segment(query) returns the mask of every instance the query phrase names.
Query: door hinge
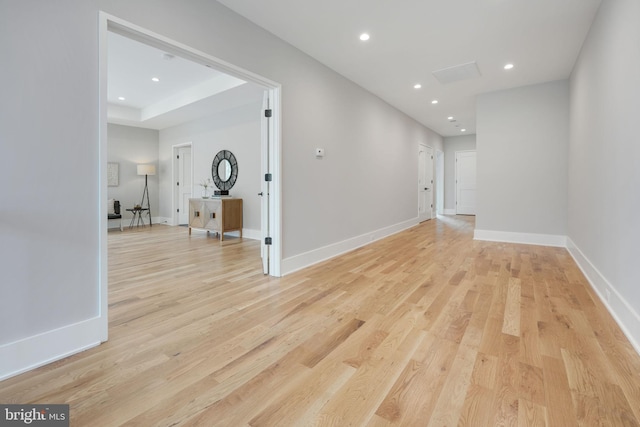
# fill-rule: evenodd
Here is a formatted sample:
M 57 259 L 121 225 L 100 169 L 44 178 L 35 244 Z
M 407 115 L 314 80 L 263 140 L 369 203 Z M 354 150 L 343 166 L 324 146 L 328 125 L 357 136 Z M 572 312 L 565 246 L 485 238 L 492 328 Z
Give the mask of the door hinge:
M 179 208 L 178 207 L 177 212 L 180 212 Z
M 177 155 L 176 158 L 179 159 L 180 157 L 181 156 Z
M 265 245 L 272 245 L 272 238 L 270 237 L 266 237 L 265 240 Z
M 263 179 L 267 182 L 271 182 L 272 180 L 272 175 L 271 173 L 267 173 L 266 175 L 265 173 L 265 178 Z
M 265 112 L 265 117 L 268 118 L 272 117 L 272 110 L 270 109 L 266 109 Z
M 176 184 L 178 187 L 180 185 L 178 181 Z

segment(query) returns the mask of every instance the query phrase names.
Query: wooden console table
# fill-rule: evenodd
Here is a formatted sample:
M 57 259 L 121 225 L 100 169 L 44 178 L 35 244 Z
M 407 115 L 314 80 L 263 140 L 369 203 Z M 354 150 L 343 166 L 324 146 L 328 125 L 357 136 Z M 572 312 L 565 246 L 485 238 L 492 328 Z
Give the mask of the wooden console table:
M 214 231 L 220 234 L 220 241 L 224 240 L 224 233 L 230 231 L 239 231 L 242 238 L 243 216 L 243 200 L 239 198 L 224 197 L 218 198 L 213 197 L 209 199 L 193 198 L 189 198 L 189 236 L 192 228 Z

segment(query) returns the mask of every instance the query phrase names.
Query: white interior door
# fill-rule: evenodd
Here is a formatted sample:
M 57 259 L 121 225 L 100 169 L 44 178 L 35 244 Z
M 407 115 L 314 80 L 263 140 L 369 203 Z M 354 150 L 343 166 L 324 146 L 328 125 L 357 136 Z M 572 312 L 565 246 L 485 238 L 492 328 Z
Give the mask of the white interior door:
M 433 211 L 433 152 L 432 148 L 420 143 L 418 156 L 419 166 L 418 195 L 419 200 L 418 205 L 418 214 L 420 222 L 431 219 Z
M 476 215 L 476 151 L 460 151 L 455 153 L 456 163 L 455 161 L 456 187 L 456 214 L 472 215 Z
M 189 200 L 192 196 L 192 159 L 191 146 L 182 146 L 177 148 L 176 160 L 177 169 L 176 178 L 177 196 L 178 224 L 188 224 L 189 220 Z
M 436 211 L 438 215 L 443 215 L 444 211 L 444 152 L 436 149 L 436 159 L 435 163 L 436 177 Z
M 270 181 L 267 181 L 266 175 L 270 173 L 270 151 L 271 117 L 267 117 L 266 111 L 271 111 L 269 92 L 267 89 L 264 93 L 261 126 L 262 124 L 261 137 L 261 159 L 262 177 L 261 190 L 259 194 L 261 198 L 261 252 L 263 267 L 263 274 L 270 274 L 270 255 L 271 245 L 266 243 L 266 238 L 271 238 L 270 229 Z

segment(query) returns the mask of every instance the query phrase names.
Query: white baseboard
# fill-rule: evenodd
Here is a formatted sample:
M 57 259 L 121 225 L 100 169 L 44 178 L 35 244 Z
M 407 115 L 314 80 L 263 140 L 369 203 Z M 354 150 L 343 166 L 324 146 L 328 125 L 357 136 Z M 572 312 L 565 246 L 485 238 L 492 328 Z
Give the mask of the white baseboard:
M 100 344 L 103 321 L 100 317 L 91 319 L 26 338 L 0 346 L 0 381 L 47 364 L 85 350 Z
M 261 230 L 249 229 L 243 228 L 242 232 L 243 234 L 243 238 L 255 240 L 261 240 Z M 231 231 L 229 232 L 225 232 L 225 236 L 228 235 L 232 236 L 239 237 L 239 231 Z M 200 232 L 205 233 L 208 231 L 205 229 L 193 228 L 191 233 L 196 233 Z
M 456 210 L 454 209 L 444 209 L 444 215 L 456 215 Z
M 474 232 L 474 240 L 478 240 L 525 244 L 559 247 L 566 247 L 567 241 L 567 237 L 563 235 L 555 235 L 528 233 L 513 232 L 486 230 L 480 230 L 476 229 Z
M 417 217 L 410 220 L 377 230 L 320 248 L 287 258 L 282 260 L 281 269 L 281 276 L 286 275 L 345 253 L 366 245 L 372 242 L 392 235 L 412 227 L 419 224 Z
M 589 282 L 591 286 L 617 323 L 638 354 L 640 354 L 640 316 L 628 302 L 618 292 L 612 284 L 608 281 L 575 244 L 570 238 L 567 238 L 567 249 Z
M 243 228 L 243 238 L 246 238 L 256 240 L 261 240 L 262 236 L 261 230 L 249 229 Z
M 178 225 L 173 223 L 173 219 L 168 217 L 152 217 L 152 223 L 155 224 L 161 224 L 174 226 L 172 225 Z

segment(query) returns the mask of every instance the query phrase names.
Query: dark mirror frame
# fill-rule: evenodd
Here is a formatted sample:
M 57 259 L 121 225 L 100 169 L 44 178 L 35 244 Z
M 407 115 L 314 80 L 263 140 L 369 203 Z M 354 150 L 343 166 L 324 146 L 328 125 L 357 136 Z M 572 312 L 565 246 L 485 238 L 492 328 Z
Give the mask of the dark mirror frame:
M 220 150 L 213 159 L 211 171 L 213 182 L 218 189 L 222 191 L 227 192 L 233 187 L 237 179 L 238 173 L 238 164 L 234 154 L 227 150 Z M 221 161 L 225 159 L 229 161 L 231 168 L 231 174 L 228 180 L 222 180 L 218 173 L 218 167 Z

